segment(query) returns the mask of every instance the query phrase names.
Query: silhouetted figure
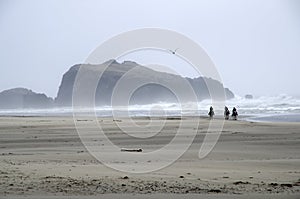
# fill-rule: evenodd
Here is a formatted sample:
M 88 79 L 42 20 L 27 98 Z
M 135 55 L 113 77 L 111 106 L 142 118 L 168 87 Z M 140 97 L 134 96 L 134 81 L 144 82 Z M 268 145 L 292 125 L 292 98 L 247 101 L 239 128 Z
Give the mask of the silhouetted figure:
M 225 106 L 224 113 L 225 120 L 228 120 L 230 115 L 230 111 L 229 111 L 228 107 Z
M 232 111 L 232 118 L 233 120 L 237 120 L 238 113 L 237 112 L 236 108 L 234 107 Z
M 210 118 L 211 119 L 212 119 L 214 115 L 214 111 L 212 106 L 211 106 L 208 114 Z

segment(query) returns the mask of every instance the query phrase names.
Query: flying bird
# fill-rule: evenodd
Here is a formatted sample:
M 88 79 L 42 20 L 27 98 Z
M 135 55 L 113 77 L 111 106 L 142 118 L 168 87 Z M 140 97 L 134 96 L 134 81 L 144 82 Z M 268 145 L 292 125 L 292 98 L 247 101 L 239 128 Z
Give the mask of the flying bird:
M 172 54 L 176 54 L 176 51 L 180 48 L 178 48 L 174 50 L 169 50 Z

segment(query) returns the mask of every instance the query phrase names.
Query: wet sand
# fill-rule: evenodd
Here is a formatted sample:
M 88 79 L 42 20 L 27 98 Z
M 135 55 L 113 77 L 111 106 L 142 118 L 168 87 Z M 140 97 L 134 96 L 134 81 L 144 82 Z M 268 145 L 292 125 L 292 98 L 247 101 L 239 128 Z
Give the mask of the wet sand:
M 80 198 L 84 196 L 94 198 L 98 197 L 111 198 L 208 198 L 300 198 L 300 123 L 258 123 L 242 121 L 226 121 L 220 139 L 211 153 L 203 159 L 198 159 L 198 153 L 209 123 L 207 119 L 201 119 L 197 135 L 192 145 L 184 155 L 173 164 L 161 170 L 144 174 L 123 173 L 106 167 L 89 154 L 81 142 L 72 117 L 0 117 L 0 198 L 16 198 L 25 196 L 49 198 L 53 197 L 70 196 Z M 122 148 L 142 148 L 144 153 L 162 146 L 173 138 L 180 120 L 174 119 L 167 120 L 166 125 L 162 132 L 149 140 L 133 140 L 123 135 L 116 124 L 121 123 L 125 124 L 129 121 L 123 119 L 114 121 L 110 118 L 103 118 L 98 120 L 112 140 Z M 147 124 L 148 118 L 139 118 L 138 122 Z M 183 118 L 191 123 L 196 118 Z M 184 129 L 188 133 L 191 129 Z M 88 121 L 82 120 L 82 124 Z M 117 165 L 123 162 L 116 162 Z

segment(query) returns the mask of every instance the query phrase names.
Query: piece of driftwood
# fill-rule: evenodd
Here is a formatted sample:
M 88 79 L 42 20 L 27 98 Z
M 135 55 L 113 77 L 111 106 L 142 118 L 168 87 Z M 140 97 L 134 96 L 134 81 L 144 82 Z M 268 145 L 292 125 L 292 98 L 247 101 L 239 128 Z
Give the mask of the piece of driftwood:
M 142 152 L 142 149 L 141 148 L 135 149 L 130 149 L 122 148 L 121 151 L 124 152 Z

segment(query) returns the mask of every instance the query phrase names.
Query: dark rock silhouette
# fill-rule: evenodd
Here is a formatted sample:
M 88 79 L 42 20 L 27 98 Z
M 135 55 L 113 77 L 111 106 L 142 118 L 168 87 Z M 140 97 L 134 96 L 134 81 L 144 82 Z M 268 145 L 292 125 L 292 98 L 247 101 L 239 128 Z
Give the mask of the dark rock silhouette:
M 5 90 L 0 93 L 0 109 L 12 109 L 33 108 L 49 108 L 53 107 L 54 103 L 53 99 L 48 97 L 44 94 L 36 93 L 28 89 L 24 88 L 15 88 L 13 89 Z
M 73 87 L 77 73 L 80 67 L 85 67 L 86 75 L 93 80 L 100 70 L 104 73 L 98 83 L 95 96 L 96 105 L 111 105 L 111 100 L 112 92 L 119 79 L 127 72 L 134 68 L 134 72 L 130 73 L 128 79 L 135 79 L 158 80 L 161 82 L 167 82 L 173 85 L 177 85 L 180 81 L 182 82 L 183 77 L 168 73 L 155 71 L 131 61 L 126 61 L 122 63 L 119 63 L 114 60 L 98 65 L 84 64 L 75 65 L 68 70 L 63 76 L 55 102 L 59 106 L 72 106 L 72 97 Z M 130 104 L 145 104 L 161 102 L 176 102 L 177 100 L 174 94 L 166 87 L 156 84 L 146 84 L 135 91 L 130 101 Z M 221 97 L 221 93 L 225 91 L 227 99 L 233 98 L 234 94 L 228 89 L 223 87 L 221 83 L 213 79 L 204 77 L 200 77 L 196 78 L 186 78 L 192 87 L 199 101 L 211 98 L 207 84 L 220 94 L 214 97 Z M 110 64 L 104 72 L 103 71 L 108 62 Z M 83 105 L 86 105 L 83 101 Z
M 253 99 L 253 95 L 249 94 L 247 94 L 246 96 L 245 94 L 245 99 Z
M 44 94 L 37 93 L 25 88 L 17 88 L 6 90 L 0 93 L 0 109 L 11 109 L 34 108 L 50 108 L 58 106 L 72 106 L 72 100 L 73 88 L 76 76 L 80 67 L 84 67 L 85 69 L 87 79 L 95 79 L 97 76 L 99 71 L 103 71 L 108 62 L 109 66 L 107 67 L 98 83 L 95 95 L 95 101 L 96 105 L 111 105 L 112 92 L 120 78 L 126 73 L 127 73 L 126 76 L 129 80 L 145 80 L 149 82 L 156 80 L 173 85 L 182 90 L 185 88 L 181 86 L 181 82 L 185 79 L 183 77 L 168 73 L 155 71 L 131 61 L 126 61 L 120 64 L 114 60 L 111 60 L 100 65 L 82 64 L 75 65 L 68 70 L 63 76 L 57 96 L 54 100 L 48 97 Z M 131 97 L 129 104 L 145 104 L 163 102 L 177 102 L 177 99 L 170 89 L 155 83 L 149 83 L 137 89 Z M 228 89 L 223 87 L 221 83 L 213 79 L 204 77 L 200 77 L 196 78 L 185 78 L 188 81 L 196 95 L 198 101 L 211 98 L 208 87 L 212 88 L 215 92 L 214 98 L 221 98 L 223 92 L 225 91 L 226 97 L 228 99 L 233 98 L 234 94 Z M 85 104 L 83 101 L 83 105 L 91 106 L 91 104 Z M 125 80 L 124 85 L 128 85 Z M 126 72 L 130 71 L 132 72 L 129 74 Z

